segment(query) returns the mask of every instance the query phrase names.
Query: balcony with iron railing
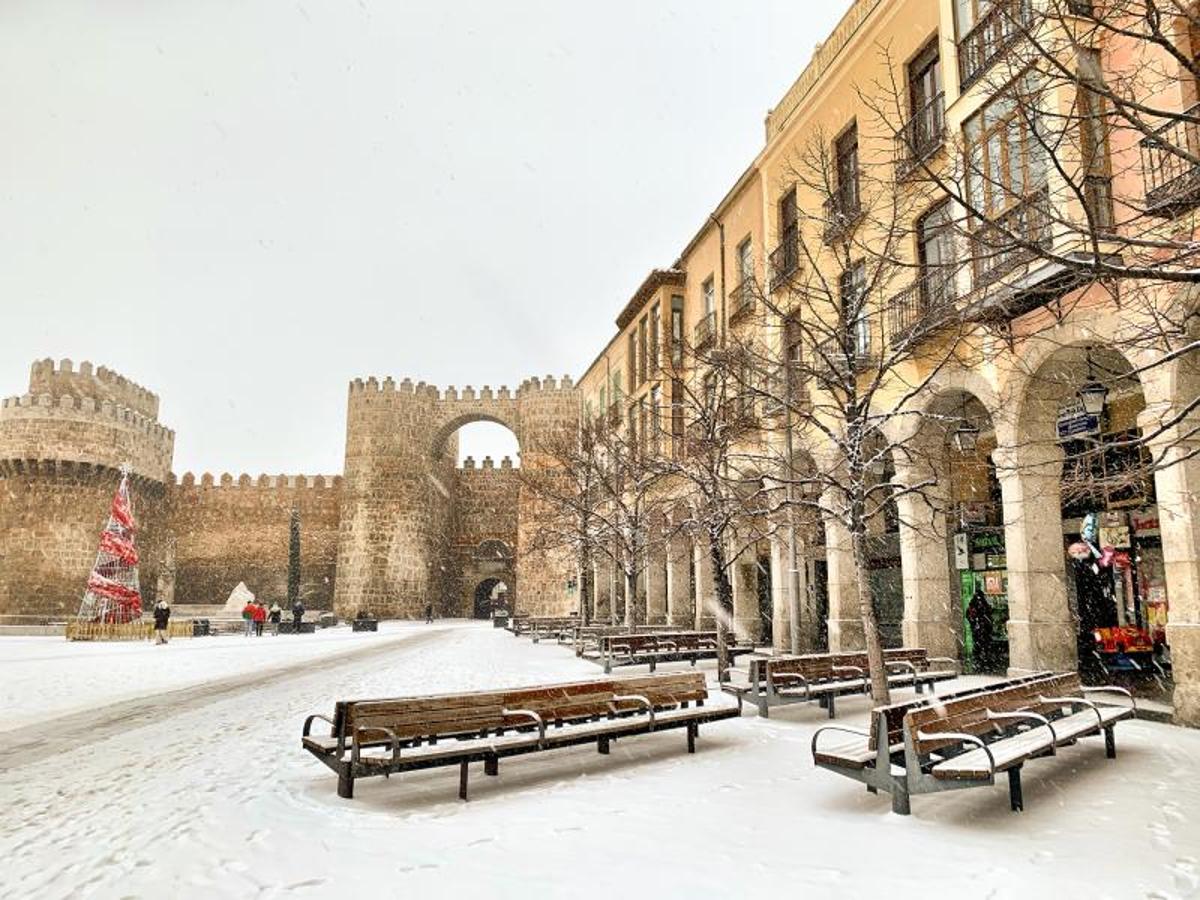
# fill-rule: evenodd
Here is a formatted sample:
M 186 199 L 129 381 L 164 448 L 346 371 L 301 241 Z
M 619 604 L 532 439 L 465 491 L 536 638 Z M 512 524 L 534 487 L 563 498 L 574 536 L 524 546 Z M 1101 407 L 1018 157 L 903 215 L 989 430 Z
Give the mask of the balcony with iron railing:
M 958 42 L 958 57 L 960 77 L 960 90 L 965 91 L 985 73 L 1031 25 L 1033 17 L 1031 0 L 999 0 Z
M 914 282 L 889 300 L 885 312 L 889 343 L 894 344 L 942 321 L 948 312 L 954 309 L 957 299 L 956 274 L 954 268 L 940 267 L 922 273 Z
M 694 329 L 693 344 L 696 349 L 701 349 L 709 345 L 715 337 L 716 331 L 716 314 L 714 310 L 705 314 L 696 324 Z
M 1053 239 L 1053 219 L 1048 186 L 1043 186 L 1030 193 L 990 221 L 980 223 L 973 231 L 970 240 L 974 287 L 978 289 L 989 285 L 1037 256 L 1037 248 L 1050 249 Z
M 944 93 L 940 92 L 914 112 L 897 136 L 897 173 L 899 177 L 906 177 L 943 147 L 945 142 L 945 112 Z
M 749 275 L 731 290 L 729 295 L 730 305 L 729 320 L 731 324 L 749 318 L 755 309 L 757 290 L 757 285 L 753 276 Z
M 813 371 L 826 377 L 843 378 L 847 372 L 859 373 L 876 365 L 877 359 L 872 341 L 861 342 L 856 336 L 849 346 L 832 337 L 826 339 L 815 347 Z
M 1180 118 L 1168 121 L 1140 141 L 1141 162 L 1145 188 L 1146 209 L 1153 214 L 1173 216 L 1200 203 L 1200 103 L 1180 113 Z
M 863 214 L 859 189 L 858 179 L 855 177 L 840 184 L 824 202 L 824 230 L 823 237 L 826 243 L 831 243 L 847 236 L 857 224 Z
M 799 229 L 797 224 L 793 224 L 782 232 L 779 243 L 769 256 L 770 274 L 770 290 L 775 291 L 786 285 L 794 274 L 800 269 L 800 258 Z

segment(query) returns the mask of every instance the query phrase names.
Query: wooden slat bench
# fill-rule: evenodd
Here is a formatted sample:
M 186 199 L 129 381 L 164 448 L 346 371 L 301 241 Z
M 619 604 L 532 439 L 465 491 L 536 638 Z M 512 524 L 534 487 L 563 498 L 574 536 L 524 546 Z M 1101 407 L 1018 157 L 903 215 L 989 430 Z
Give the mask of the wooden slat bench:
M 693 752 L 700 724 L 738 716 L 733 706 L 704 707 L 708 694 L 704 675 L 698 671 L 444 695 L 337 702 L 332 718 L 314 714 L 306 719 L 302 733 L 302 746 L 338 774 L 338 796 L 350 798 L 357 778 L 450 765 L 460 766 L 460 799 L 467 799 L 468 764 L 482 761 L 486 775 L 497 775 L 500 758 L 593 743 L 603 755 L 616 739 L 675 728 L 686 728 L 688 752 Z M 318 719 L 330 723 L 329 736 L 311 735 L 313 722 Z
M 600 638 L 608 636 L 617 636 L 631 634 L 666 634 L 682 632 L 688 629 L 674 626 L 648 625 L 633 626 L 619 625 L 596 625 L 576 625 L 571 634 L 572 641 L 576 656 L 581 656 L 587 653 L 598 655 Z
M 716 631 L 677 631 L 634 634 L 609 635 L 598 638 L 598 648 L 595 655 L 583 654 L 585 658 L 602 665 L 606 674 L 616 667 L 648 664 L 652 673 L 659 662 L 688 661 L 693 665 L 700 659 L 716 659 L 718 636 Z M 731 634 L 725 650 L 730 660 L 753 651 L 753 647 L 746 644 L 736 644 Z
M 756 657 L 750 660 L 747 680 L 734 680 L 723 685 L 723 690 L 737 697 L 740 707 L 743 702 L 754 703 L 761 717 L 767 717 L 771 706 L 817 701 L 832 719 L 836 714 L 836 697 L 849 694 L 870 693 L 869 662 L 865 652 Z M 924 648 L 894 648 L 883 651 L 890 687 L 912 686 L 921 694 L 926 684 L 932 689 L 937 682 L 954 679 L 960 675 L 956 661 L 948 658 L 930 658 Z
M 1042 673 L 936 698 L 919 699 L 873 710 L 870 732 L 839 725 L 819 728 L 811 741 L 814 764 L 865 783 L 872 792 L 882 790 L 891 794 L 894 813 L 910 813 L 910 795 L 992 785 L 1000 772 L 1008 775 L 1011 809 L 1024 809 L 1020 777 L 1022 766 L 1031 760 L 1056 754 L 1058 749 L 1075 743 L 1082 737 L 1104 734 L 1107 757 L 1115 757 L 1115 723 L 1136 716 L 1136 702 L 1123 687 L 1082 687 L 1077 673 Z M 1085 696 L 1105 693 L 1125 696 L 1129 703 L 1094 702 Z M 853 735 L 835 744 L 821 743 L 822 734 L 831 731 Z

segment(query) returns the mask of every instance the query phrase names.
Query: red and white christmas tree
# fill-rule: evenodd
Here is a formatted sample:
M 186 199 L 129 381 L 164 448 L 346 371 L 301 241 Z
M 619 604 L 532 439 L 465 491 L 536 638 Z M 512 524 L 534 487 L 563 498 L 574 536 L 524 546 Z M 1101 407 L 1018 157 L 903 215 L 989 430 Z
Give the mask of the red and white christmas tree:
M 108 522 L 100 537 L 98 554 L 87 583 L 79 613 L 80 620 L 107 623 L 123 623 L 141 619 L 142 610 L 138 576 L 138 554 L 135 544 L 135 522 L 128 487 L 128 470 L 123 468 L 121 480 L 113 499 Z

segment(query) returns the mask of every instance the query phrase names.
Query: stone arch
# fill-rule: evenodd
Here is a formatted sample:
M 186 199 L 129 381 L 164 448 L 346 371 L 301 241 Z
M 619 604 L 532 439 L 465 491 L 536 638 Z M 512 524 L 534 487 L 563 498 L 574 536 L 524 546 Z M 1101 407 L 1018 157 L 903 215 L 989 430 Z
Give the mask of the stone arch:
M 452 436 L 464 426 L 479 422 L 486 422 L 500 425 L 508 429 L 516 437 L 519 447 L 521 443 L 521 436 L 517 417 L 511 413 L 501 412 L 474 411 L 465 413 L 452 413 L 438 425 L 434 429 L 429 451 L 432 458 L 439 459 L 445 455 L 446 446 Z

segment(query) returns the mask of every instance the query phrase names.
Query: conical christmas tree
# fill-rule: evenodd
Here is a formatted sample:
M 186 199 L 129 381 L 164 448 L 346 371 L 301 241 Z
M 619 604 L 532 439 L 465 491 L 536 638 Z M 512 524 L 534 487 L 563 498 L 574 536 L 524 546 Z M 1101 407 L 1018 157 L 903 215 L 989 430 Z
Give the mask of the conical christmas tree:
M 97 557 L 87 583 L 79 613 L 80 620 L 108 623 L 124 623 L 140 619 L 142 612 L 138 575 L 138 554 L 135 544 L 135 524 L 128 486 L 128 471 L 123 469 L 120 483 L 114 496 L 107 525 L 101 535 Z

